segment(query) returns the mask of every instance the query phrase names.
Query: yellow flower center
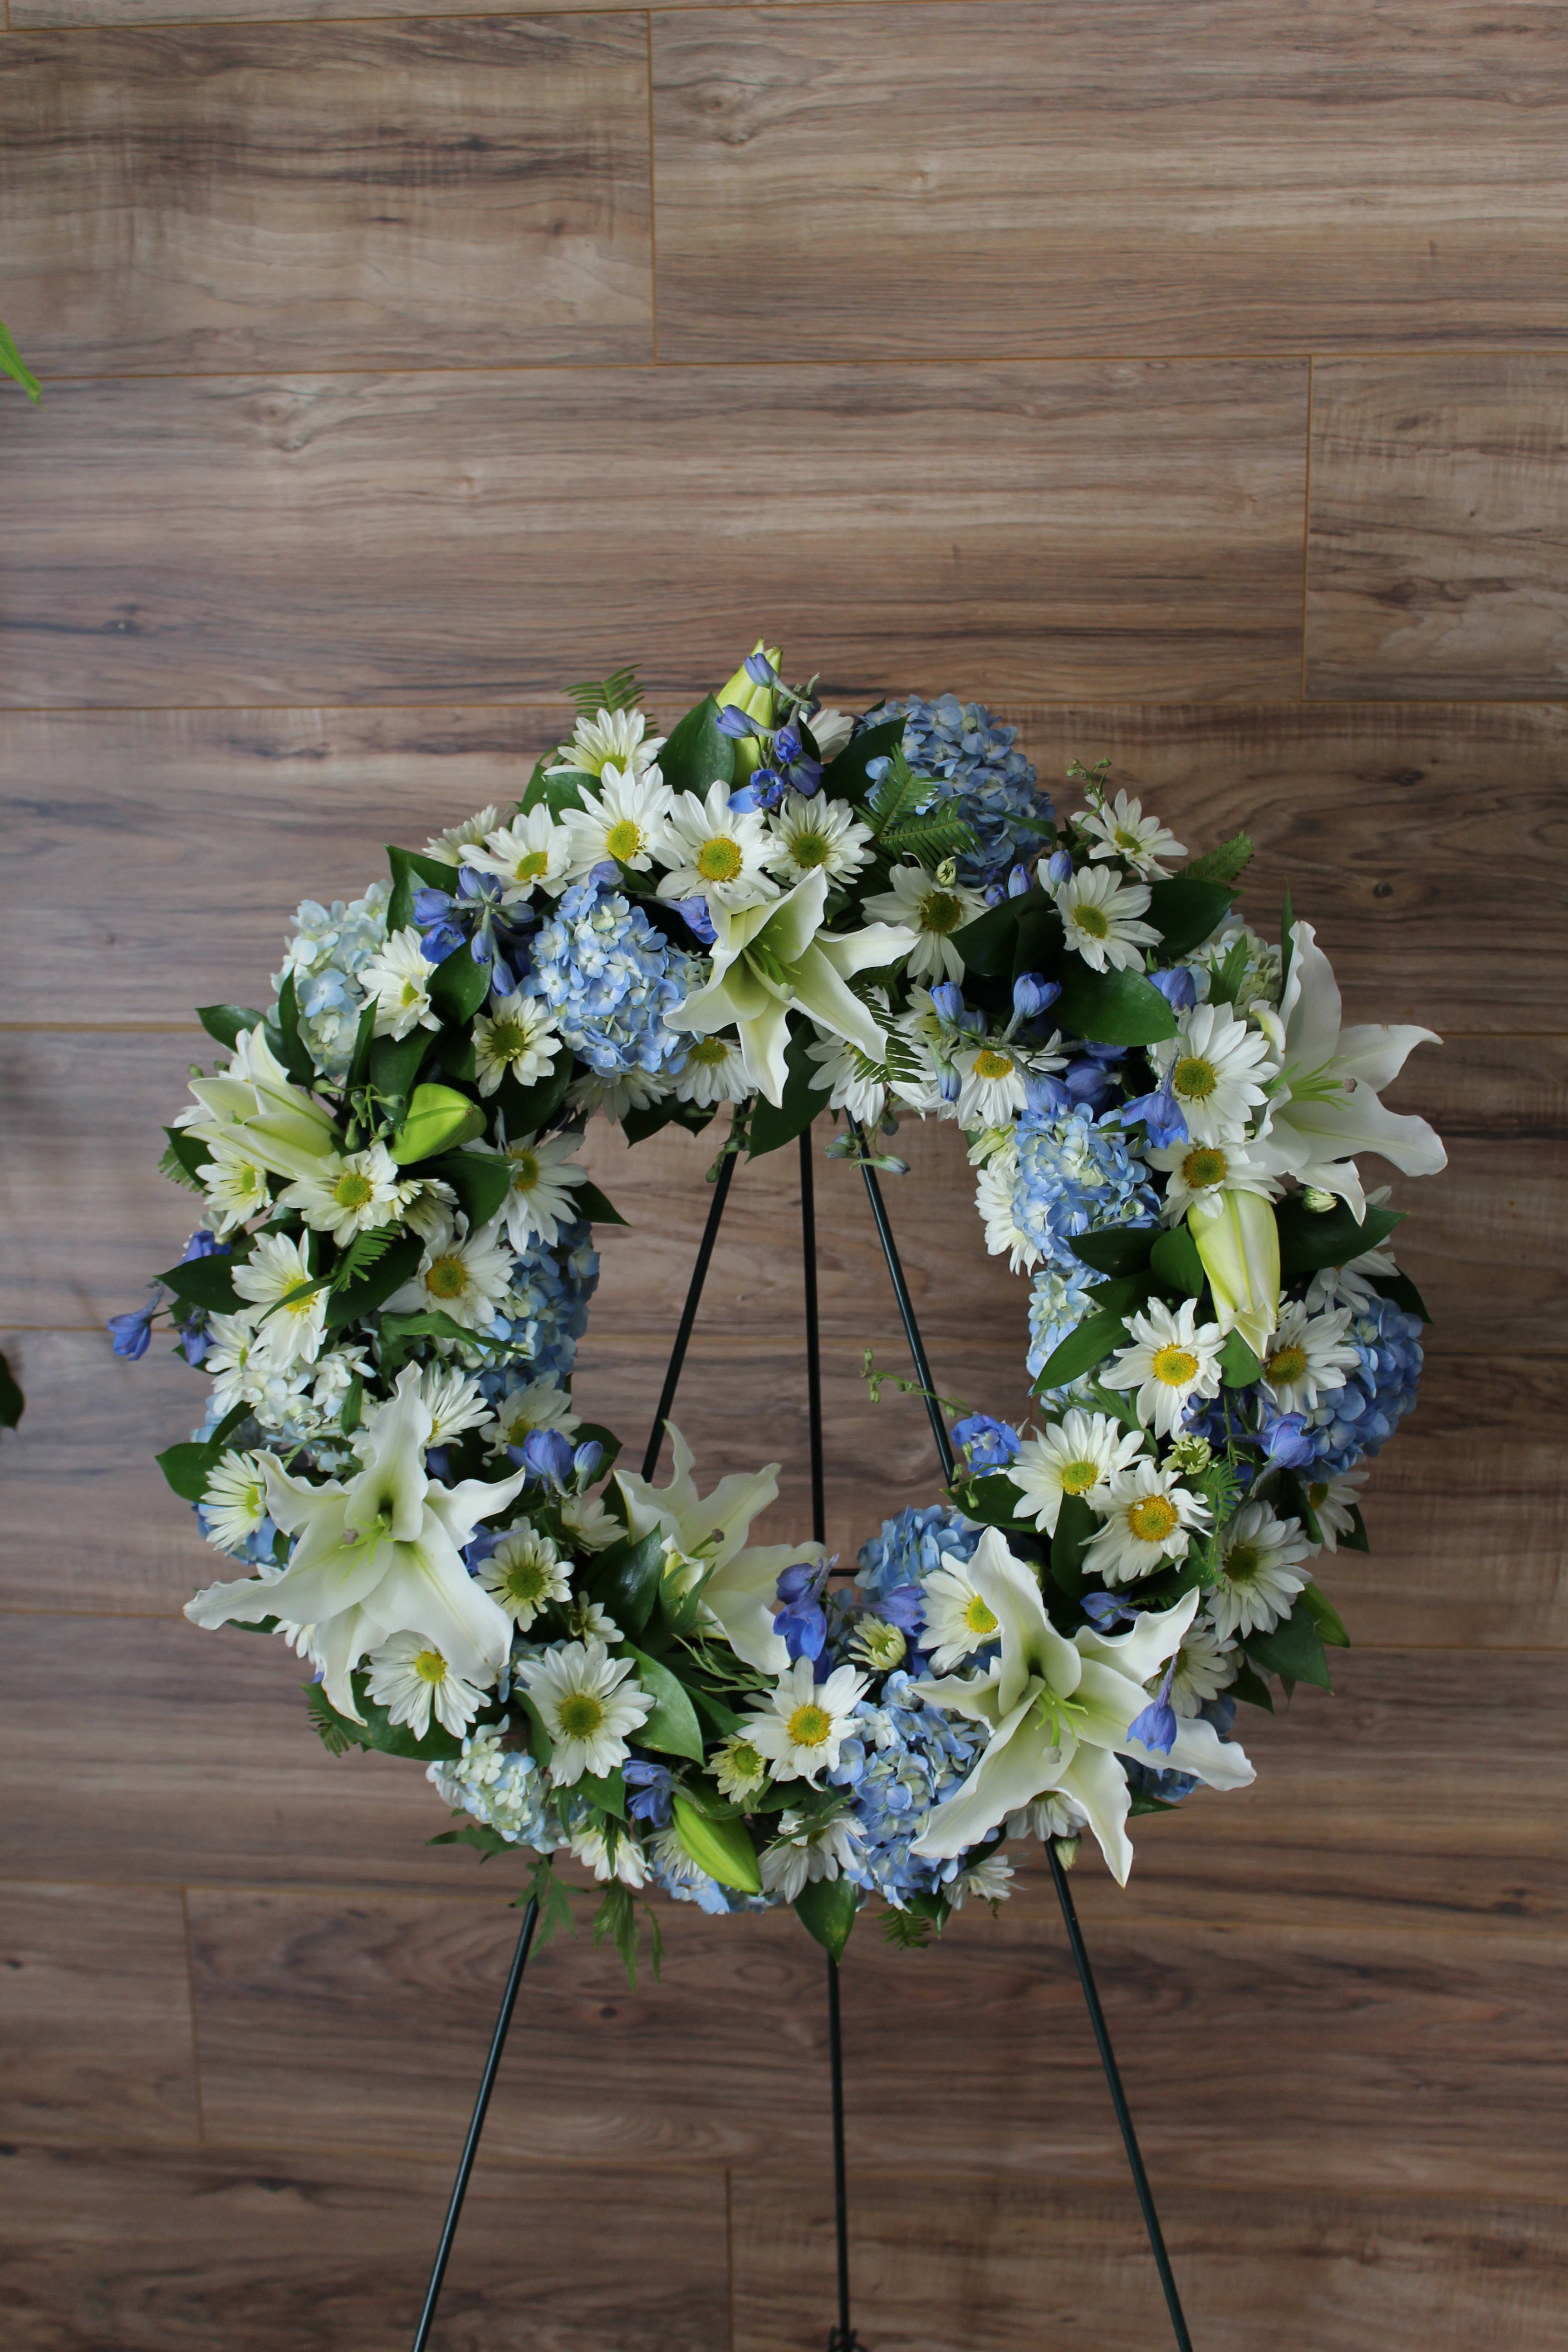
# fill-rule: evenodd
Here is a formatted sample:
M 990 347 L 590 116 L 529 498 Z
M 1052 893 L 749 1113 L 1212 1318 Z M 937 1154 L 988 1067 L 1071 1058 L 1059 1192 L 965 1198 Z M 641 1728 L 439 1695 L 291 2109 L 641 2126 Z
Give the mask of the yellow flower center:
M 1173 1088 L 1176 1094 L 1193 1101 L 1204 1101 L 1213 1093 L 1217 1084 L 1217 1075 L 1213 1065 L 1206 1059 L 1196 1055 L 1184 1057 L 1176 1063 L 1173 1076 Z
M 698 1038 L 689 1049 L 689 1058 L 702 1066 L 719 1067 L 730 1059 L 731 1046 L 721 1037 L 710 1035 Z
M 332 1197 L 339 1206 L 350 1210 L 358 1210 L 367 1205 L 374 1198 L 374 1186 L 367 1175 L 356 1171 L 343 1171 L 333 1187 Z
M 1224 1152 L 1211 1147 L 1197 1147 L 1188 1152 L 1182 1164 L 1182 1176 L 1188 1188 L 1195 1192 L 1222 1183 L 1227 1172 L 1227 1160 Z
M 512 1171 L 511 1186 L 515 1192 L 526 1192 L 538 1184 L 541 1173 L 541 1164 L 537 1154 L 525 1149 L 514 1149 L 509 1152 Z
M 1012 1057 L 1006 1054 L 991 1048 L 984 1048 L 977 1054 L 974 1064 L 974 1073 L 977 1076 L 990 1080 L 999 1080 L 1011 1075 L 1015 1066 Z
M 1142 845 L 1139 835 L 1129 828 L 1118 827 L 1114 829 L 1115 845 L 1125 853 L 1135 854 L 1140 851 Z
M 1197 1359 L 1189 1351 L 1174 1344 L 1166 1344 L 1155 1351 L 1152 1359 L 1152 1368 L 1154 1378 L 1164 1384 L 1178 1388 L 1186 1385 L 1195 1378 L 1199 1369 Z
M 1163 1543 L 1175 1529 L 1180 1517 L 1177 1508 L 1168 1496 L 1160 1493 L 1139 1496 L 1128 1509 L 1127 1524 L 1134 1538 L 1146 1543 Z
M 640 853 L 644 845 L 644 836 L 640 827 L 633 819 L 622 818 L 608 827 L 605 837 L 605 846 L 610 856 L 622 862 L 628 862 Z
M 803 831 L 789 841 L 789 856 L 796 867 L 805 871 L 826 864 L 830 855 L 830 844 L 822 835 Z
M 1315 1482 L 1307 1487 L 1307 1498 L 1310 1507 L 1315 1512 L 1320 1510 L 1328 1498 L 1328 1486 L 1326 1482 Z
M 961 926 L 963 917 L 963 901 L 950 892 L 931 891 L 923 898 L 920 906 L 921 927 L 926 931 L 939 936 L 946 936 Z
M 461 1297 L 468 1286 L 468 1278 L 463 1262 L 457 1257 L 444 1256 L 435 1260 L 427 1270 L 425 1278 L 426 1289 L 436 1297 L 454 1301 Z
M 526 1558 L 509 1564 L 504 1572 L 503 1591 L 510 1601 L 518 1605 L 535 1606 L 544 1598 L 546 1579 L 543 1564 L 537 1558 Z
M 963 1612 L 963 1623 L 967 1632 L 983 1638 L 988 1637 L 997 1631 L 997 1621 L 994 1613 L 982 1597 L 976 1593 L 968 1601 Z
M 527 1050 L 528 1041 L 521 1025 L 514 1021 L 503 1019 L 493 1022 L 489 1039 L 489 1051 L 498 1059 L 507 1061 L 517 1059 Z
M 1225 1558 L 1225 1573 L 1231 1582 L 1247 1582 L 1256 1576 L 1263 1563 L 1259 1549 L 1249 1542 L 1237 1542 Z
M 558 1710 L 558 1718 L 562 1735 L 573 1738 L 586 1738 L 597 1731 L 605 1720 L 605 1708 L 597 1696 L 586 1692 L 576 1692 L 569 1695 L 561 1701 Z
M 405 980 L 401 993 L 401 1003 L 405 1008 L 411 1007 L 421 1000 L 424 992 L 417 983 L 412 980 Z
M 433 1687 L 438 1687 L 446 1680 L 447 1670 L 447 1660 L 437 1649 L 427 1648 L 419 1652 L 413 1661 L 413 1671 L 418 1678 Z
M 1091 1490 L 1099 1481 L 1100 1475 L 1097 1463 L 1082 1460 L 1075 1460 L 1065 1465 L 1062 1469 L 1060 1481 L 1063 1492 L 1073 1495 L 1081 1495 Z
M 741 1740 L 733 1743 L 729 1748 L 726 1759 L 730 1773 L 736 1779 L 750 1782 L 762 1780 L 765 1776 L 765 1767 L 759 1752 L 749 1741 Z
M 827 1742 L 832 1727 L 832 1718 L 826 1711 L 814 1702 L 808 1701 L 796 1707 L 788 1717 L 786 1728 L 792 1743 L 798 1748 L 817 1748 Z
M 1266 1358 L 1265 1369 L 1267 1376 L 1273 1382 L 1286 1384 L 1299 1381 L 1307 1370 L 1308 1361 L 1306 1351 L 1299 1344 L 1287 1343 Z
M 743 860 L 738 842 L 729 836 L 719 836 L 707 840 L 699 850 L 695 862 L 697 871 L 704 881 L 713 883 L 727 883 L 734 880 L 742 871 Z
M 1109 935 L 1110 924 L 1107 916 L 1100 907 L 1092 904 L 1081 904 L 1072 909 L 1073 919 L 1079 929 L 1093 939 L 1103 941 Z

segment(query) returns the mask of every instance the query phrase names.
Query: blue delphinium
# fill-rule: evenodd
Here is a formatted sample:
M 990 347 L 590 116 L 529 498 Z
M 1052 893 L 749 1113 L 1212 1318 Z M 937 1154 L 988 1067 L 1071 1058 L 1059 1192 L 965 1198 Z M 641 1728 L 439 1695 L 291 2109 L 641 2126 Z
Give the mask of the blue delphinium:
M 856 1730 L 842 1742 L 838 1766 L 826 1776 L 831 1784 L 852 1793 L 851 1811 L 865 1843 L 862 1867 L 851 1873 L 858 1884 L 901 1908 L 912 1895 L 931 1892 L 957 1872 L 958 1864 L 913 1858 L 909 1850 L 926 1827 L 932 1807 L 965 1780 L 986 1738 L 980 1727 L 920 1701 L 910 1675 L 900 1671 L 889 1675 L 878 1705 L 863 1700 L 856 1710 Z
M 532 943 L 532 971 L 521 982 L 522 993 L 542 999 L 553 1014 L 568 1047 L 601 1077 L 611 1078 L 631 1072 L 674 1075 L 682 1067 L 690 1040 L 667 1025 L 666 1016 L 700 982 L 698 964 L 654 929 L 644 909 L 592 877 L 565 893 Z
M 915 696 L 892 700 L 869 714 L 862 725 L 875 725 L 900 713 L 906 717 L 903 752 L 917 775 L 931 777 L 938 784 L 937 802 L 951 802 L 976 836 L 977 853 L 957 859 L 959 878 L 974 888 L 1005 887 L 1007 871 L 1016 862 L 1031 862 L 1044 845 L 1054 814 L 1049 798 L 1039 791 L 1035 768 L 1015 746 L 1018 730 L 996 723 L 984 707 L 945 693 L 931 703 Z
M 1420 1321 L 1390 1300 L 1376 1297 L 1351 1323 L 1345 1338 L 1357 1348 L 1360 1361 L 1342 1389 L 1323 1394 L 1319 1406 L 1306 1415 L 1306 1434 L 1311 1442 L 1315 1461 L 1322 1472 L 1336 1475 L 1381 1450 L 1403 1416 L 1414 1407 L 1423 1360 Z

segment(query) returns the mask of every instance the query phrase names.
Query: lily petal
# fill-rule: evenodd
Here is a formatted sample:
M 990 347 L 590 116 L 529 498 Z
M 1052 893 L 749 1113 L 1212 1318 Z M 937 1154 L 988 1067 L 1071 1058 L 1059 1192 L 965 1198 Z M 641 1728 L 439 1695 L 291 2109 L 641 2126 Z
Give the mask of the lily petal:
M 1195 1587 L 1167 1611 L 1145 1611 L 1130 1629 L 1118 1634 L 1103 1635 L 1085 1626 L 1072 1639 L 1083 1656 L 1109 1667 L 1141 1685 L 1176 1652 L 1200 1605 L 1202 1594 Z
M 1032 1685 L 1023 1702 L 1002 1719 L 991 1741 L 964 1782 L 932 1811 L 924 1832 L 910 1849 L 914 1855 L 931 1859 L 950 1859 L 978 1843 L 1010 1813 L 1058 1786 L 1073 1757 L 1073 1745 L 1060 1746 L 1035 1707 L 1037 1688 Z
M 1075 1798 L 1088 1817 L 1089 1826 L 1117 1884 L 1125 1887 L 1134 1854 L 1125 1826 L 1131 1805 L 1131 1794 L 1124 1772 L 1112 1755 L 1101 1748 L 1079 1746 L 1058 1784 L 1063 1792 Z

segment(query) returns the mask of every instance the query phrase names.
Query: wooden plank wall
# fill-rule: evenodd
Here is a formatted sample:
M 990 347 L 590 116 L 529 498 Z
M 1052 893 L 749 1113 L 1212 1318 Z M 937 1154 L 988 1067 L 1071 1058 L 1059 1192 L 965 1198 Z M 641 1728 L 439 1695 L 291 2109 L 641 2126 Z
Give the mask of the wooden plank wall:
M 369 2352 L 406 2340 L 513 1923 L 500 1875 L 422 1840 L 440 1824 L 416 1772 L 378 1758 L 332 1763 L 300 1719 L 297 1665 L 263 1644 L 197 1635 L 178 1617 L 201 1552 L 148 1464 L 195 1408 L 166 1360 L 114 1363 L 100 1331 L 184 1231 L 154 1150 L 197 1049 L 190 1006 L 247 996 L 300 896 L 349 893 L 374 872 L 374 848 L 507 796 L 564 721 L 566 680 L 638 657 L 660 713 L 721 674 L 763 625 L 844 695 L 954 685 L 1007 711 L 1047 778 L 1103 752 L 1194 842 L 1247 824 L 1260 850 L 1252 905 L 1271 920 L 1288 880 L 1337 959 L 1353 1016 L 1417 1020 L 1444 1033 L 1396 1096 L 1438 1120 L 1452 1166 L 1426 1188 L 1406 1256 L 1437 1315 L 1419 1417 L 1377 1474 L 1370 1559 L 1342 1559 L 1331 1581 L 1358 1646 L 1319 1697 L 1254 1731 L 1254 1791 L 1202 1799 L 1143 1839 L 1125 1896 L 1086 1863 L 1080 1896 L 1193 2321 L 1204 2352 L 1545 2352 L 1568 2332 L 1564 2207 L 1564 698 L 1568 698 L 1568 9 L 1536 0 L 989 0 L 515 14 L 502 0 L 12 0 L 0 35 L 0 310 L 47 383 L 42 413 L 0 398 L 0 738 L 5 792 L 4 1341 L 30 1395 L 4 1448 L 4 2342 L 20 2352 Z M 824 2011 L 816 1955 L 790 1921 L 672 1919 L 662 1988 L 579 1943 L 531 1974 L 453 2269 L 443 2352 L 797 2352 L 831 2317 Z M 1097 2352 L 1169 2340 L 1047 1889 L 965 1919 L 940 1952 L 893 1956 L 867 1934 L 845 1972 L 857 2318 L 872 2352 Z M 804 1423 L 793 1168 L 748 1169 L 721 1245 L 681 1412 L 714 1466 L 787 1465 L 781 1527 L 802 1523 Z M 591 1407 L 640 1427 L 705 1204 L 701 1144 L 598 1138 L 595 1170 L 634 1220 L 606 1248 L 583 1384 Z M 922 1423 L 907 1402 L 872 1408 L 859 1359 L 899 1360 L 895 1328 L 853 1181 L 821 1179 L 834 1541 L 932 1490 Z M 1019 1402 L 1023 1286 L 985 1258 L 951 1134 L 917 1135 L 893 1189 L 941 1382 L 995 1409 Z

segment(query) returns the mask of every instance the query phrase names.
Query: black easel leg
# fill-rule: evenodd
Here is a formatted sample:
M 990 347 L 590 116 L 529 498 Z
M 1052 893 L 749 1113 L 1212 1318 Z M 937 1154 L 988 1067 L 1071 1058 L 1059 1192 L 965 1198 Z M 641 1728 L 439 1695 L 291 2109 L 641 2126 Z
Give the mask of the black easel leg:
M 1047 1844 L 1050 1864 L 1068 1933 L 1157 2269 L 1180 2352 L 1192 2352 L 1191 2342 L 1161 2227 L 1093 1978 L 1066 1873 L 1051 1844 Z M 955 1462 L 950 1437 L 934 1393 L 929 1365 L 874 1168 L 863 1164 L 863 1175 L 899 1308 L 945 1475 L 951 1480 Z M 850 1124 L 864 1151 L 866 1139 L 858 1124 Z
M 525 1908 L 521 1932 L 502 1998 L 486 2063 L 411 2352 L 426 2352 L 446 2272 L 538 1916 L 538 1903 L 531 1898 Z
M 838 2313 L 837 2324 L 830 2335 L 827 2352 L 862 2352 L 850 2316 L 847 2180 L 845 2144 L 841 2032 L 837 1963 L 830 1953 L 826 1955 L 829 2033 L 832 2089 Z
M 643 1462 L 642 1475 L 646 1482 L 653 1478 L 662 1446 L 666 1419 L 672 1407 L 723 1212 L 734 1172 L 737 1154 L 726 1153 L 721 1160 L 713 1194 Z

